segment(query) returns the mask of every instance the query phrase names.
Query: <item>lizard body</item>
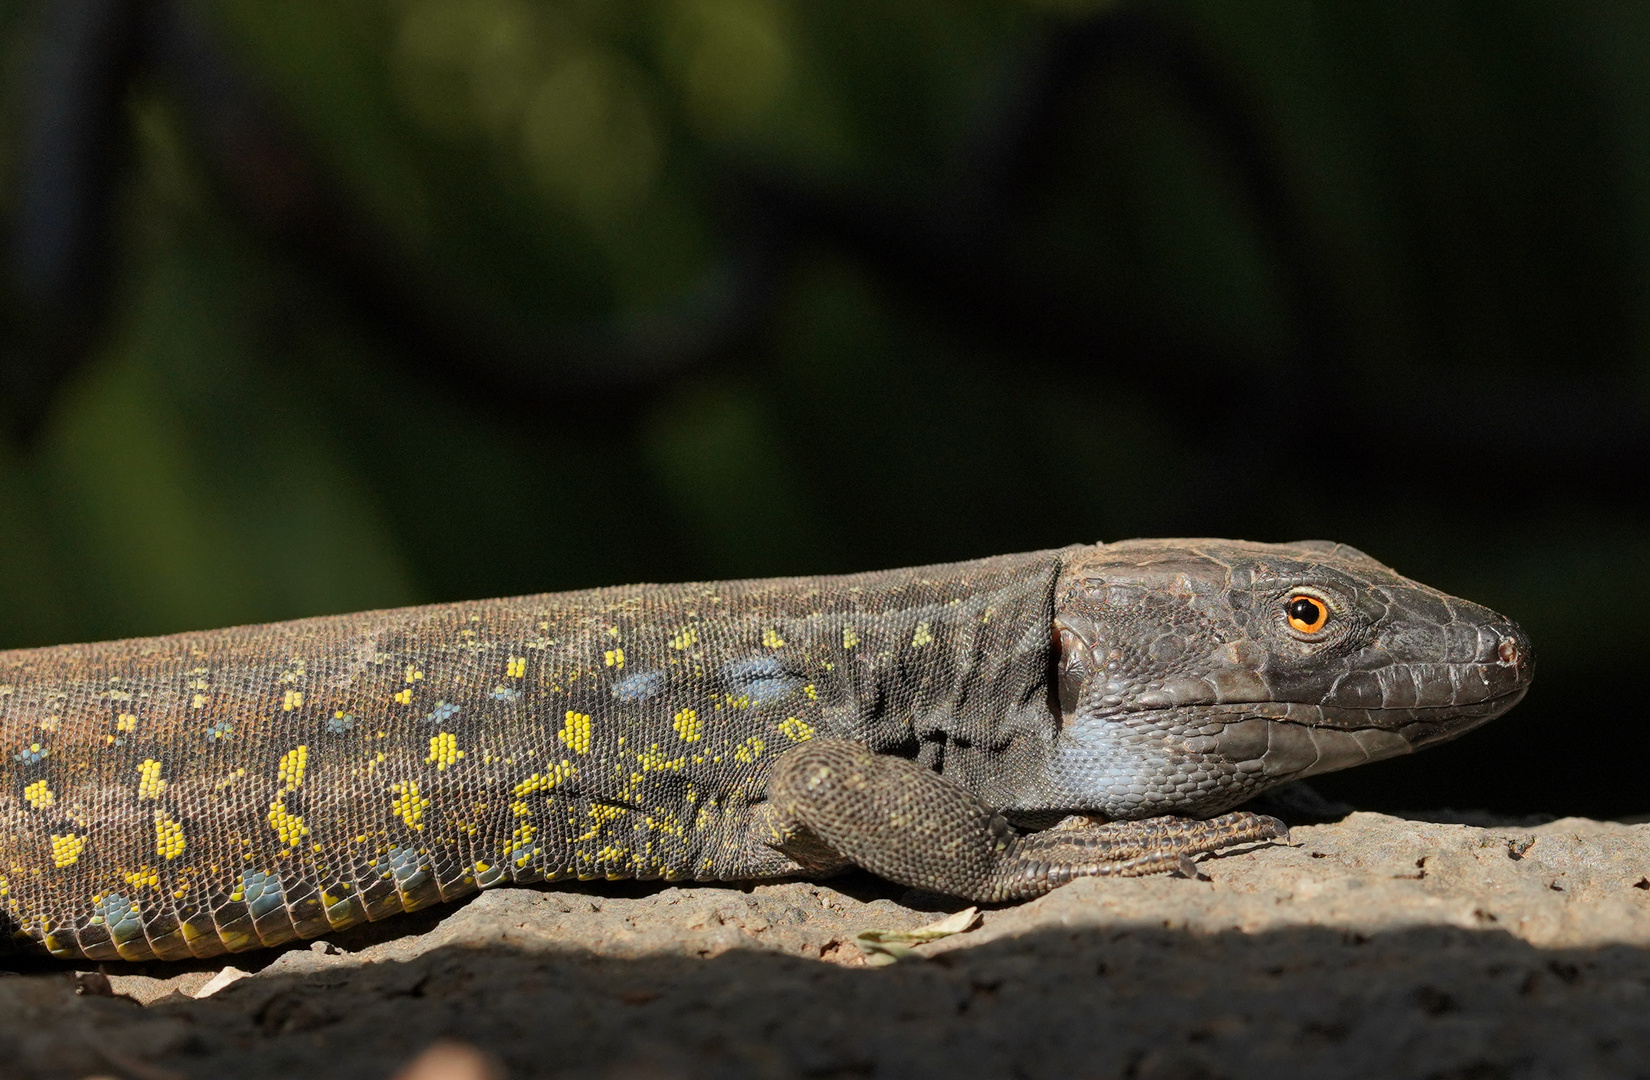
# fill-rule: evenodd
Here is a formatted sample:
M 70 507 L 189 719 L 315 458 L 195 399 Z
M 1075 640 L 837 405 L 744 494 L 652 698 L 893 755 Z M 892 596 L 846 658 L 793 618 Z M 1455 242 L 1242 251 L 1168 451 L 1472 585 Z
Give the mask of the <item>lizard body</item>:
M 1272 819 L 1223 812 L 1275 783 L 1408 750 L 1483 722 L 1521 698 L 1529 677 L 1529 644 L 1507 619 L 1407 580 L 1347 547 L 1138 540 L 864 575 L 617 588 L 382 611 L 156 638 L 0 652 L 0 941 L 98 960 L 207 956 L 309 937 L 503 883 L 578 878 L 750 879 L 862 866 L 902 882 L 988 900 L 1033 895 L 1080 874 L 1153 872 L 1181 867 L 1189 854 L 1280 834 Z M 1323 606 L 1323 626 L 1296 633 L 1280 611 L 1303 596 Z

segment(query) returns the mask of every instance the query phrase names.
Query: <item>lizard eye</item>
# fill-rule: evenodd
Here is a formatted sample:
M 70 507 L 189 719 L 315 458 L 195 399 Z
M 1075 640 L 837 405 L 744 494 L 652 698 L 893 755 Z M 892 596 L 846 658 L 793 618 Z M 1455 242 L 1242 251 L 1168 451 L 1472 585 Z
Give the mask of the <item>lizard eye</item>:
M 1285 611 L 1290 627 L 1300 633 L 1313 634 L 1321 630 L 1327 622 L 1329 612 L 1326 604 L 1317 598 L 1302 594 L 1296 594 L 1289 599 L 1285 606 Z

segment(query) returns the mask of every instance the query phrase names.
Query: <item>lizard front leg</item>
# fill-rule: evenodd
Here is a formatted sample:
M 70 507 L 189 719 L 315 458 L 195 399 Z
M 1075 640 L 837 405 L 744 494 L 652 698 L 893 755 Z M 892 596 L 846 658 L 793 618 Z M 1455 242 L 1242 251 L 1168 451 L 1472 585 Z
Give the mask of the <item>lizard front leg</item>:
M 767 786 L 780 849 L 796 848 L 817 859 L 822 848 L 890 880 L 985 903 L 1035 897 L 1075 878 L 1087 876 L 1137 876 L 1179 870 L 1191 876 L 1190 856 L 1249 842 L 1287 837 L 1287 828 L 1275 818 L 1240 811 L 1207 820 L 1167 817 L 1020 834 L 995 810 L 966 789 L 908 760 L 876 754 L 857 742 L 819 739 L 790 750 L 777 760 Z

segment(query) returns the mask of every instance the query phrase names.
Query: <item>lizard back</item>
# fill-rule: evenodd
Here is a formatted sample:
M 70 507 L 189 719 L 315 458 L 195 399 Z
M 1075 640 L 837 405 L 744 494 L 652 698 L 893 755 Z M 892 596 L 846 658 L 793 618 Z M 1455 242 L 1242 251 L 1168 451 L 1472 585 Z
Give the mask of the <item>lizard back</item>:
M 1039 758 L 1053 734 L 1048 695 L 1053 596 L 1064 551 L 850 576 L 615 588 L 392 610 L 153 638 L 0 652 L 0 893 L 6 942 L 100 960 L 207 956 L 320 934 L 505 882 L 582 878 L 733 879 L 781 875 L 800 868 L 763 842 L 767 769 L 783 749 L 825 734 L 913 758 L 976 789 L 1001 780 L 1005 761 Z

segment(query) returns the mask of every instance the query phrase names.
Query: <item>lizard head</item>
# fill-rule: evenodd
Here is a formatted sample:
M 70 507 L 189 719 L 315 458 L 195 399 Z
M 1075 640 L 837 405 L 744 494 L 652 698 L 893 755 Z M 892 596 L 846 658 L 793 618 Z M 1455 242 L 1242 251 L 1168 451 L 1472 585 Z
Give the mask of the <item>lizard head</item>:
M 1530 682 L 1533 658 L 1527 636 L 1507 617 L 1409 580 L 1353 548 L 1318 540 L 1276 545 L 1217 540 L 1150 540 L 1101 545 L 1074 553 L 1058 585 L 1055 626 L 1060 727 L 1046 776 L 1050 801 L 1123 819 L 1169 813 L 1196 816 L 1218 813 L 1280 783 L 1409 752 L 1454 737 L 1499 715 L 1521 700 Z

